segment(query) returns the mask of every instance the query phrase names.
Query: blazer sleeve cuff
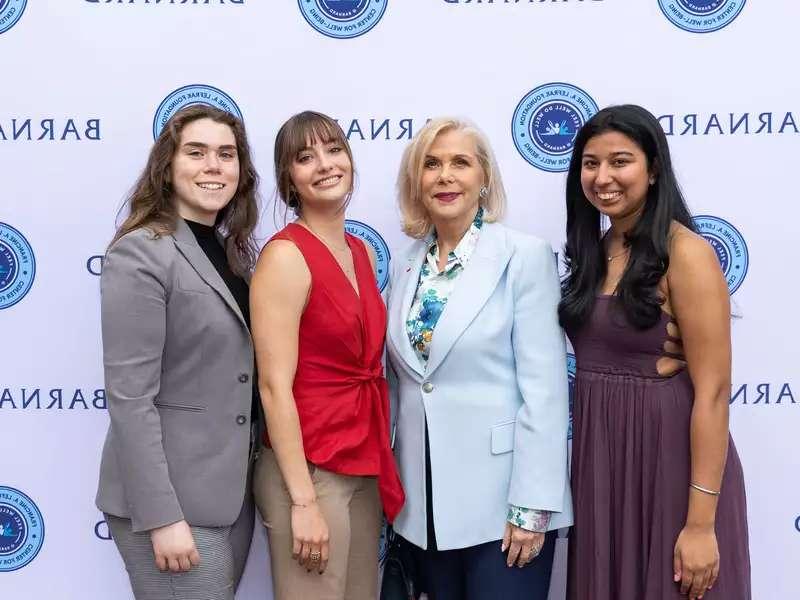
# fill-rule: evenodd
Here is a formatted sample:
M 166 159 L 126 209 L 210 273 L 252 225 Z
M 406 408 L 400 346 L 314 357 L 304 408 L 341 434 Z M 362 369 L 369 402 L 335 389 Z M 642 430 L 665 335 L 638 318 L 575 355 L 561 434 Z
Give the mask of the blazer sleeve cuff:
M 153 506 L 148 510 L 144 510 L 132 506 L 131 515 L 132 532 L 143 532 L 148 531 L 184 520 L 184 515 L 176 497 L 174 496 L 165 496 L 153 501 Z
M 507 518 L 508 522 L 521 528 L 533 532 L 544 533 L 548 531 L 551 515 L 551 511 L 531 509 L 510 504 L 508 509 Z

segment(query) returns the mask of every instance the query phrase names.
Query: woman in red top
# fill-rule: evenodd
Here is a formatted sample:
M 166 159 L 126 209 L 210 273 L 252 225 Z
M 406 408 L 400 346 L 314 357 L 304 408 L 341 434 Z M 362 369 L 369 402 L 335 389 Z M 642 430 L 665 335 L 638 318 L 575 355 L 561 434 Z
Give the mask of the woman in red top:
M 344 232 L 345 209 L 353 190 L 352 154 L 344 134 L 335 121 L 320 113 L 304 112 L 289 119 L 279 131 L 275 145 L 275 171 L 279 198 L 296 213 L 297 219 L 275 235 L 261 253 L 251 285 L 251 312 L 261 394 L 268 430 L 256 469 L 254 492 L 269 538 L 275 600 L 294 598 L 365 600 L 375 598 L 377 587 L 377 550 L 382 508 L 391 522 L 400 510 L 404 497 L 388 440 L 388 392 L 381 362 L 387 314 L 375 282 L 374 259 L 364 242 Z

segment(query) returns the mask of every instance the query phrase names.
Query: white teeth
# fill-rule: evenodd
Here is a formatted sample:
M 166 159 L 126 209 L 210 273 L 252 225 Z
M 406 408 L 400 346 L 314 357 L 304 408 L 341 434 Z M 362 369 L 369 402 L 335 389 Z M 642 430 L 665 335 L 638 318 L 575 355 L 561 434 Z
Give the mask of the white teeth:
M 198 183 L 197 185 L 203 189 L 206 190 L 213 191 L 223 189 L 224 185 L 220 183 Z
M 611 200 L 615 198 L 616 198 L 622 194 L 621 192 L 612 192 L 608 193 L 598 193 L 597 195 L 599 199 L 604 200 Z
M 315 185 L 330 185 L 335 183 L 339 181 L 340 177 L 341 176 L 333 176 L 322 180 L 315 183 Z

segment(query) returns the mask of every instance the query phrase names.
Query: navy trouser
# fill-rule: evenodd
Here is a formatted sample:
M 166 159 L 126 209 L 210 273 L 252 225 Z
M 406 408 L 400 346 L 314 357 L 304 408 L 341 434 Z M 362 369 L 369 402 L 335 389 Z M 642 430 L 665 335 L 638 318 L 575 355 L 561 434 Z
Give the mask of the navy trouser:
M 412 545 L 424 581 L 422 585 L 431 600 L 546 600 L 548 596 L 557 532 L 552 530 L 546 534 L 543 548 L 535 559 L 521 568 L 514 566 L 509 568 L 506 564 L 506 553 L 501 553 L 501 540 L 457 550 L 424 550 Z
M 421 580 L 418 582 L 431 600 L 547 600 L 552 569 L 557 531 L 550 531 L 545 536 L 545 542 L 538 556 L 522 568 L 516 566 L 508 567 L 506 563 L 507 553 L 501 552 L 501 539 L 463 549 L 447 550 L 438 550 L 433 520 L 432 495 L 432 484 L 428 430 L 426 425 L 426 478 L 427 500 L 426 510 L 428 549 L 424 550 L 409 542 Z

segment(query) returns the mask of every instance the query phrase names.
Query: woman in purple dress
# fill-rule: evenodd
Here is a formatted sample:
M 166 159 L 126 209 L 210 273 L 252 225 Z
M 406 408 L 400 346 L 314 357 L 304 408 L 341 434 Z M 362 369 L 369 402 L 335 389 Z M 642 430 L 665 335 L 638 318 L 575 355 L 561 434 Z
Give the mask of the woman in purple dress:
M 665 600 L 670 599 L 747 600 L 751 598 L 746 506 L 742 468 L 728 430 L 731 360 L 729 292 L 713 249 L 696 232 L 673 173 L 666 137 L 653 115 L 637 105 L 607 107 L 589 120 L 576 137 L 567 183 L 567 268 L 558 315 L 574 347 L 577 365 L 574 400 L 572 481 L 576 519 L 569 546 L 569 600 Z M 603 215 L 611 225 L 603 232 Z

